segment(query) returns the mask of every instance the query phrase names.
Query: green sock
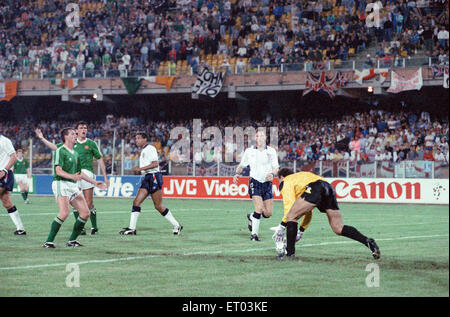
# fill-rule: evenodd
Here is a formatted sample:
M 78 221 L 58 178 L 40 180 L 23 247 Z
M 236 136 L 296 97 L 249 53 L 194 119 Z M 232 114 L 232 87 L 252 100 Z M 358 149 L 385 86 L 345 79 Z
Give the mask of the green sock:
M 24 201 L 26 200 L 26 193 L 25 192 L 21 192 L 21 195 Z
M 96 210 L 95 206 L 93 206 L 90 210 L 90 217 L 92 225 L 92 228 L 97 229 L 98 229 L 97 227 Z
M 25 201 L 26 200 L 28 196 L 28 192 L 26 192 L 28 191 L 24 192 L 25 197 Z
M 86 222 L 86 220 L 81 218 L 82 217 L 78 217 L 74 225 L 72 233 L 70 237 L 69 236 L 69 241 L 73 241 L 77 239 L 84 227 Z
M 79 212 L 75 209 L 73 209 L 73 215 L 74 213 L 75 220 L 77 220 L 79 216 Z
M 56 217 L 52 223 L 51 225 L 50 232 L 49 234 L 46 242 L 53 242 L 58 232 L 64 221 Z

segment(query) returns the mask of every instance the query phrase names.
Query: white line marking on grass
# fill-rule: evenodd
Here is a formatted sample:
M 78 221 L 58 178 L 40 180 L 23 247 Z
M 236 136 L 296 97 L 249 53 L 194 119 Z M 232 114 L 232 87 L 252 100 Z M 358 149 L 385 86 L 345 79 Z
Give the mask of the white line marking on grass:
M 80 265 L 82 264 L 101 263 L 106 263 L 120 261 L 128 261 L 132 260 L 145 259 L 155 257 L 160 257 L 163 255 L 149 255 L 147 256 L 128 257 L 124 258 L 109 259 L 101 260 L 93 260 L 78 262 L 69 262 L 72 263 Z M 0 268 L 0 270 L 7 270 L 22 269 L 26 269 L 43 268 L 48 267 L 65 266 L 69 263 L 55 263 L 51 264 L 31 265 L 26 266 L 12 267 L 6 267 Z
M 170 253 L 166 255 L 151 255 L 130 257 L 109 259 L 99 260 L 91 260 L 78 262 L 74 263 L 80 265 L 82 264 L 103 263 L 108 263 L 122 261 L 129 261 L 136 260 L 153 258 L 158 257 L 163 257 L 171 254 Z M 274 249 L 274 246 L 269 248 L 258 248 L 235 250 L 224 250 L 204 251 L 190 252 L 181 254 L 181 256 L 203 255 L 220 254 L 226 252 L 247 252 L 269 250 Z M 52 264 L 43 264 L 22 266 L 8 267 L 0 267 L 0 271 L 3 270 L 9 270 L 32 269 L 52 267 L 61 266 L 65 266 L 69 263 L 54 263 Z M 411 236 L 392 238 L 384 238 L 376 239 L 376 241 L 389 241 L 409 239 L 431 238 L 442 237 L 447 237 L 450 235 L 431 235 L 415 236 Z M 303 244 L 299 245 L 300 248 L 307 247 L 322 246 L 339 244 L 356 243 L 356 241 L 351 240 L 348 241 L 324 242 L 315 244 Z
M 404 237 L 388 238 L 382 238 L 376 239 L 375 238 L 376 242 L 381 241 L 390 241 L 397 240 L 412 239 L 427 238 L 444 237 L 448 237 L 449 235 L 427 235 L 422 236 L 408 236 Z M 354 243 L 358 241 L 350 240 L 347 241 L 326 242 L 324 242 L 316 244 L 303 244 L 299 245 L 300 249 L 301 247 L 320 246 L 326 245 L 341 244 Z
M 225 210 L 227 209 L 213 208 L 197 208 L 199 209 L 194 208 L 191 208 L 187 209 L 174 209 L 174 211 L 216 211 Z M 40 213 L 24 213 L 20 212 L 20 216 L 36 216 L 53 215 L 57 215 L 59 211 L 54 211 L 56 212 Z M 131 213 L 131 211 L 129 210 L 113 210 L 109 211 L 104 211 L 99 213 L 106 214 L 114 214 L 127 213 Z M 5 217 L 9 217 L 9 215 L 7 214 L 0 214 L 0 218 L 1 216 Z M 144 208 L 143 212 L 147 211 Z

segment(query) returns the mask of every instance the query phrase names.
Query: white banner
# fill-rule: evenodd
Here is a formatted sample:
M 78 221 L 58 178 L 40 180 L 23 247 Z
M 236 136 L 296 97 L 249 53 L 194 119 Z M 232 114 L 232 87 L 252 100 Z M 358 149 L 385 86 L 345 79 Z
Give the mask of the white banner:
M 198 75 L 195 83 L 192 89 L 192 93 L 199 95 L 205 95 L 209 96 L 213 98 L 217 96 L 221 90 L 225 77 L 225 73 L 223 72 L 215 73 L 211 72 L 208 68 L 204 68 Z
M 5 83 L 0 83 L 0 98 L 4 98 L 6 95 Z
M 375 79 L 379 84 L 383 83 L 386 79 L 389 73 L 389 69 L 385 68 L 378 68 L 376 69 L 373 68 L 369 69 L 364 69 L 360 71 L 355 69 L 354 72 L 354 79 L 357 83 L 361 85 L 363 84 L 363 80 L 368 80 Z
M 398 93 L 403 91 L 414 90 L 420 90 L 423 84 L 422 69 L 423 68 L 419 68 L 415 73 L 409 76 L 404 77 L 400 75 L 393 71 L 391 71 L 391 87 L 386 91 L 393 93 Z
M 368 178 L 362 178 L 358 179 L 352 178 L 327 178 L 327 181 L 331 183 L 335 189 L 338 202 L 384 203 L 400 203 L 423 204 L 449 204 L 449 179 L 422 179 L 376 178 L 372 179 Z
M 445 67 L 444 72 L 443 87 L 445 88 L 449 88 L 449 67 Z

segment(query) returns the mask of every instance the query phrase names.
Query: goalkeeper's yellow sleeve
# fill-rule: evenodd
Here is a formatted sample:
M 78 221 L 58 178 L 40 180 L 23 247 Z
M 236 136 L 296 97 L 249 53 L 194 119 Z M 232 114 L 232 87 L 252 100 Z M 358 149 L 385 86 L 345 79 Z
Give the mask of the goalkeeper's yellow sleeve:
M 281 192 L 283 199 L 284 215 L 281 222 L 286 223 L 287 221 L 287 215 L 293 205 L 294 204 L 297 197 L 295 195 L 295 191 L 291 183 L 285 183 L 281 191 Z

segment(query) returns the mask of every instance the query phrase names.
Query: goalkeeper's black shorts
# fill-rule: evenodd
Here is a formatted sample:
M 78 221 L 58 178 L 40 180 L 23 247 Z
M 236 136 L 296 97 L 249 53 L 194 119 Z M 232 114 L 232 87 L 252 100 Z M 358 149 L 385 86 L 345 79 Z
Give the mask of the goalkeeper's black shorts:
M 307 201 L 311 203 L 316 205 L 318 209 L 322 212 L 326 212 L 327 209 L 339 210 L 338 204 L 337 202 L 335 190 L 331 184 L 322 180 L 318 180 L 314 182 L 307 185 L 305 192 L 300 196 Z

